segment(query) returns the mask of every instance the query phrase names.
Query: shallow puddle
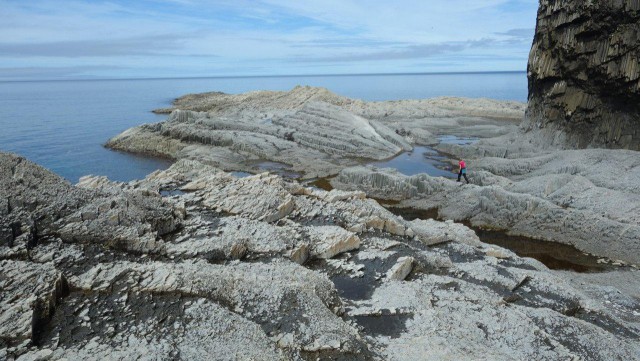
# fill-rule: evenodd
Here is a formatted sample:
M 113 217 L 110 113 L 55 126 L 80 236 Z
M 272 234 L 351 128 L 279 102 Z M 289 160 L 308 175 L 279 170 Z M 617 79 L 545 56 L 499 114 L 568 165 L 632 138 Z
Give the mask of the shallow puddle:
M 469 145 L 472 144 L 476 143 L 479 139 L 480 138 L 470 137 L 461 137 L 450 135 L 443 135 L 445 136 L 441 136 L 437 137 L 440 143 L 445 144 Z
M 330 182 L 330 178 L 318 178 L 316 179 L 311 181 L 307 183 L 309 185 L 313 187 L 327 191 L 329 191 L 333 190 L 333 187 Z
M 405 220 L 410 221 L 417 219 L 438 219 L 438 212 L 437 208 L 426 209 L 422 209 L 403 207 L 386 207 L 389 211 L 396 215 L 403 217 Z M 380 203 L 383 205 L 391 204 L 386 202 Z
M 380 335 L 384 336 L 388 336 L 392 338 L 398 337 L 407 330 L 406 321 L 413 316 L 406 314 L 389 314 L 388 310 L 383 310 L 383 315 L 365 315 L 353 316 L 353 318 L 357 324 L 363 328 L 365 334 L 376 336 Z
M 482 242 L 497 245 L 501 247 L 509 249 L 521 257 L 528 257 L 533 258 L 541 262 L 551 269 L 560 270 L 570 270 L 581 273 L 590 272 L 601 272 L 611 269 L 611 266 L 597 262 L 599 258 L 585 253 L 572 246 L 560 243 L 543 241 L 520 236 L 512 236 L 500 231 L 486 230 L 478 228 L 472 227 Z
M 232 171 L 228 173 L 230 173 L 234 176 L 238 178 L 245 178 L 250 176 L 254 174 L 252 174 L 247 172 L 239 171 Z
M 439 176 L 449 178 L 455 178 L 457 175 L 453 173 L 453 168 L 451 164 L 447 162 L 448 158 L 430 147 L 422 146 L 416 146 L 412 151 L 406 152 L 386 161 L 372 162 L 367 164 L 380 168 L 394 168 L 404 175 L 411 176 L 423 173 L 436 177 Z

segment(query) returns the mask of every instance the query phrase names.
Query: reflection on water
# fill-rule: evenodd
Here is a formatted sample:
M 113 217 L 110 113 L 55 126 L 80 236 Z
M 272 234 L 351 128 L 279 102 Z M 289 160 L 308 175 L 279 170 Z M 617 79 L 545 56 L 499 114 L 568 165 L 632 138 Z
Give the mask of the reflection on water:
M 305 184 L 306 185 L 327 191 L 332 191 L 333 187 L 330 182 L 330 178 L 318 178 L 310 181 Z
M 410 176 L 423 173 L 433 176 L 439 176 L 449 178 L 455 178 L 457 175 L 453 173 L 453 168 L 450 163 L 447 163 L 447 157 L 439 153 L 435 150 L 429 147 L 423 146 L 417 146 L 411 151 L 403 153 L 390 160 L 368 163 L 379 168 L 393 168 L 405 175 Z
M 244 178 L 252 175 L 251 173 L 240 171 L 232 171 L 228 173 L 230 173 L 234 176 L 238 178 Z
M 469 145 L 472 144 L 476 143 L 479 139 L 480 138 L 470 137 L 460 137 L 452 135 L 443 135 L 436 138 L 438 139 L 440 143 L 445 144 Z
M 480 228 L 473 228 L 482 242 L 497 245 L 511 250 L 519 256 L 533 258 L 541 262 L 551 269 L 562 270 L 570 270 L 583 273 L 586 272 L 597 272 L 606 271 L 612 267 L 597 262 L 598 257 L 587 254 L 569 245 L 553 242 L 542 241 L 525 237 L 508 235 L 504 232 L 479 229 Z

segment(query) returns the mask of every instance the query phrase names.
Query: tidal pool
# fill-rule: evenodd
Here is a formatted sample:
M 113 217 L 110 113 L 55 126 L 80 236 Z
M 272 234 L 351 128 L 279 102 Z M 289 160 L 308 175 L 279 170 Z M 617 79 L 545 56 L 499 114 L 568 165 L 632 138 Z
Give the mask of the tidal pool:
M 429 147 L 423 146 L 416 146 L 413 150 L 401 154 L 391 159 L 383 161 L 371 162 L 367 164 L 380 168 L 394 168 L 404 175 L 411 176 L 423 173 L 436 177 L 439 176 L 449 178 L 456 178 L 452 164 L 446 161 L 450 158 Z

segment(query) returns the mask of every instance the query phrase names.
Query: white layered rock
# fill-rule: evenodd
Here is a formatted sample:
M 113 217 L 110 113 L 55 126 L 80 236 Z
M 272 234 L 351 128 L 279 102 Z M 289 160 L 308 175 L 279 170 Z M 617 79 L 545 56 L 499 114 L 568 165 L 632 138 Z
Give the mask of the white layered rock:
M 569 357 L 604 359 L 632 359 L 638 352 L 638 329 L 637 270 L 613 270 L 605 278 L 579 277 L 552 272 L 538 262 L 520 257 L 499 247 L 480 244 L 472 231 L 460 224 L 430 220 L 406 222 L 359 192 L 317 190 L 267 174 L 241 179 L 195 161 L 181 160 L 165 171 L 154 172 L 147 179 L 123 184 L 100 178 L 84 178 L 80 188 L 48 180 L 47 172 L 34 167 L 46 184 L 35 182 L 28 171 L 21 176 L 25 184 L 41 184 L 39 190 L 47 197 L 59 187 L 70 196 L 103 194 L 109 200 L 128 196 L 131 213 L 146 215 L 145 224 L 161 228 L 154 215 L 174 214 L 181 226 L 155 240 L 163 247 L 114 247 L 112 242 L 64 242 L 59 237 L 22 227 L 13 244 L 0 243 L 0 286 L 9 292 L 0 294 L 1 316 L 0 359 L 167 359 L 185 357 L 201 360 L 221 352 L 220 359 L 354 359 L 358 360 L 413 359 L 420 353 L 440 358 L 471 357 L 554 359 Z M 18 201 L 25 190 L 9 187 L 10 204 L 0 217 L 34 217 L 40 208 Z M 95 211 L 95 219 L 80 202 L 84 223 L 104 217 L 109 211 Z M 294 209 L 280 216 L 277 209 L 284 199 L 292 200 Z M 61 228 L 81 221 L 58 216 Z M 134 210 L 142 203 L 160 208 L 139 213 Z M 126 234 L 141 245 L 147 234 Z M 237 205 L 219 200 L 234 199 Z M 418 181 L 410 185 L 423 190 Z M 5 178 L 14 178 L 10 168 Z M 9 224 L 9 234 L 18 231 Z M 430 239 L 441 244 L 432 248 Z M 172 192 L 183 187 L 189 192 Z M 127 209 L 116 202 L 115 209 Z
M 339 345 L 335 348 L 354 351 L 360 342 L 357 333 L 335 314 L 342 312 L 342 306 L 333 285 L 327 278 L 290 262 L 279 261 L 266 265 L 258 263 L 254 264 L 239 263 L 222 266 L 214 265 L 203 262 L 187 262 L 171 264 L 152 263 L 146 264 L 129 263 L 101 264 L 72 280 L 72 286 L 89 291 L 104 291 L 123 282 L 127 284 L 127 289 L 133 292 L 166 293 L 178 292 L 183 295 L 201 297 L 227 305 L 231 310 L 259 323 L 266 323 L 275 331 L 285 327 L 291 330 L 277 336 L 279 347 L 311 349 L 318 343 L 323 346 Z M 303 322 L 291 323 L 291 315 L 281 312 L 282 307 L 293 303 L 298 304 L 295 313 L 304 314 L 307 321 Z
M 416 238 L 428 245 L 432 245 L 447 242 L 454 241 L 474 246 L 479 246 L 482 244 L 474 231 L 463 225 L 452 221 L 441 222 L 431 219 L 418 219 L 410 222 L 411 228 L 415 234 Z
M 227 184 L 223 187 L 207 187 L 208 191 L 204 196 L 204 204 L 209 207 L 234 214 L 241 214 L 249 218 L 255 219 L 267 222 L 272 222 L 280 219 L 288 215 L 295 208 L 295 203 L 292 195 L 283 187 L 281 178 L 264 173 L 254 176 L 245 178 L 235 179 Z M 262 197 L 255 197 L 259 191 Z
M 35 264 L 21 261 L 1 260 L 0 265 L 0 288 L 2 292 L 0 299 L 0 338 L 11 343 L 18 343 L 26 341 L 37 340 L 38 335 L 33 333 L 39 333 L 49 320 L 60 299 L 68 292 L 66 280 L 54 266 L 49 264 Z
M 386 277 L 390 280 L 401 281 L 405 279 L 413 269 L 414 257 L 399 257 L 395 265 L 387 272 Z
M 312 257 L 323 258 L 331 258 L 338 254 L 349 251 L 358 249 L 360 245 L 360 238 L 354 233 L 337 226 L 317 226 L 315 227 L 308 227 L 304 229 L 313 245 L 311 252 Z
M 163 244 L 159 237 L 178 228 L 182 219 L 182 214 L 163 202 L 157 193 L 129 189 L 125 190 L 124 184 L 113 183 L 103 178 L 84 178 L 80 187 L 74 187 L 65 180 L 31 162 L 17 156 L 0 153 L 0 198 L 8 201 L 11 211 L 0 215 L 0 242 L 27 248 L 36 243 L 40 237 L 55 234 L 67 242 L 89 242 L 106 244 L 110 247 L 145 252 L 162 252 Z

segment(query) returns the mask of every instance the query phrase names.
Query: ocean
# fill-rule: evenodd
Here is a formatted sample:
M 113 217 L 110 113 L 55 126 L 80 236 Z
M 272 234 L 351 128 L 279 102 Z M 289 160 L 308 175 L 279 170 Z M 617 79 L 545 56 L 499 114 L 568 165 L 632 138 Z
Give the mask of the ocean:
M 124 181 L 141 178 L 157 169 L 163 169 L 171 165 L 167 160 L 133 155 L 104 148 L 103 144 L 111 137 L 129 128 L 140 124 L 164 120 L 167 116 L 150 113 L 153 109 L 169 106 L 172 100 L 184 94 L 212 91 L 235 93 L 257 90 L 289 90 L 297 85 L 322 86 L 340 95 L 371 101 L 430 98 L 440 96 L 482 97 L 526 102 L 527 98 L 527 80 L 525 71 L 501 73 L 441 74 L 363 75 L 254 77 L 104 80 L 50 81 L 0 82 L 0 150 L 19 154 L 49 169 L 74 183 L 83 175 L 104 175 L 113 180 Z

